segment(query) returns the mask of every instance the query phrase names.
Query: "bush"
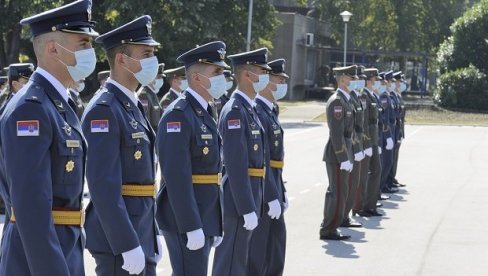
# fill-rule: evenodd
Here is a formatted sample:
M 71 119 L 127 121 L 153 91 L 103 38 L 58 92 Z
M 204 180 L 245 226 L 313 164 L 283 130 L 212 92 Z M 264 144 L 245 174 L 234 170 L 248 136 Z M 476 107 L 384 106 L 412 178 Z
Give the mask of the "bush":
M 488 89 L 487 75 L 474 66 L 470 65 L 469 67 L 456 70 L 445 73 L 438 79 L 437 88 L 435 95 L 435 99 L 441 106 L 451 108 L 460 108 L 474 110 L 488 110 Z

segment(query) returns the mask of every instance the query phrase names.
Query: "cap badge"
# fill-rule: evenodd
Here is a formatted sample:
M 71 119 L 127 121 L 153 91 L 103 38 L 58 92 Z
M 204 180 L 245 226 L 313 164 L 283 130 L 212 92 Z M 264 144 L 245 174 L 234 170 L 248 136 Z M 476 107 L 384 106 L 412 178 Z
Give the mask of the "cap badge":
M 146 25 L 147 31 L 149 36 L 150 34 L 151 36 L 152 31 L 152 28 L 151 21 L 148 21 Z
M 225 56 L 226 52 L 224 48 L 220 48 L 220 49 L 216 51 L 219 53 L 220 57 L 221 60 L 225 59 Z

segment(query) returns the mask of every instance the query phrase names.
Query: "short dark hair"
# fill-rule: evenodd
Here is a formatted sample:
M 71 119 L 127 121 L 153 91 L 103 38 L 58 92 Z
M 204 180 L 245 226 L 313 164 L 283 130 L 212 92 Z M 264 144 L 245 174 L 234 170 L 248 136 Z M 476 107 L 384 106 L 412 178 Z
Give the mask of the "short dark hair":
M 121 53 L 125 54 L 129 56 L 131 55 L 131 51 L 129 45 L 125 44 L 122 44 L 122 45 L 115 47 L 106 51 L 108 63 L 109 63 L 110 68 L 113 68 L 115 63 L 115 58 L 117 53 Z

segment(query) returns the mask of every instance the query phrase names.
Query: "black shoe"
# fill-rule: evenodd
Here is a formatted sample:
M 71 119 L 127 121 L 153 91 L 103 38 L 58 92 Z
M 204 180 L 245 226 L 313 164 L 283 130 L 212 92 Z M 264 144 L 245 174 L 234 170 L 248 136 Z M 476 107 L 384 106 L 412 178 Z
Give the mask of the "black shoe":
M 363 226 L 359 223 L 356 223 L 352 222 L 348 219 L 349 220 L 343 221 L 343 222 L 340 226 L 340 227 L 355 228 L 359 228 Z
M 369 216 L 382 216 L 384 215 L 378 212 L 376 211 L 378 210 L 370 210 L 367 212 L 371 215 Z
M 397 188 L 401 187 L 400 184 L 392 183 L 394 184 L 389 185 L 390 190 L 392 188 Z
M 378 198 L 378 200 L 386 200 L 390 199 L 390 197 L 385 195 L 380 195 Z
M 381 203 L 377 203 L 376 206 L 378 208 L 383 206 L 383 204 Z
M 350 239 L 350 236 L 348 235 L 342 235 L 338 233 L 333 233 L 332 234 L 322 235 L 321 233 L 320 237 L 320 240 L 345 240 Z
M 358 210 L 357 212 L 356 210 L 356 214 L 362 217 L 370 217 L 371 215 L 366 211 L 362 210 Z
M 394 178 L 393 183 L 397 185 L 397 187 L 404 187 L 407 185 L 399 183 L 399 182 L 396 178 L 395 180 Z
M 381 192 L 384 193 L 391 193 L 389 194 L 393 193 L 397 193 L 399 190 L 395 188 L 390 188 L 386 187 L 388 188 L 383 188 Z

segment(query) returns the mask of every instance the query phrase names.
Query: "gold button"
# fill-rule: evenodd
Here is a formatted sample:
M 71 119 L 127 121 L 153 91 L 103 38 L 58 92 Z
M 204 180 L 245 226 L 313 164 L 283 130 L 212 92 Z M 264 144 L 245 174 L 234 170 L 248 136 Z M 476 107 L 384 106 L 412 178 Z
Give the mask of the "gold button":
M 204 147 L 202 151 L 204 155 L 207 155 L 209 152 L 209 148 L 208 147 Z
M 253 146 L 254 151 L 257 151 L 258 149 L 258 144 L 254 144 L 254 148 Z

